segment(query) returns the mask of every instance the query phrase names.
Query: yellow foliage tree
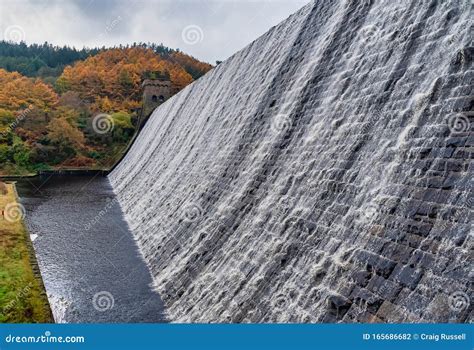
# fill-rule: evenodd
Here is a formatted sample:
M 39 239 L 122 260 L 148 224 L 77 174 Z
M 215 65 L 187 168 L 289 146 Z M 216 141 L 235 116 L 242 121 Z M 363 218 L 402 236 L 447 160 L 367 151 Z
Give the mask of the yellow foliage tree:
M 51 87 L 39 80 L 35 80 L 22 76 L 18 72 L 10 73 L 0 68 L 0 108 L 16 111 L 29 107 L 31 105 L 46 112 L 50 112 L 58 102 L 58 96 Z

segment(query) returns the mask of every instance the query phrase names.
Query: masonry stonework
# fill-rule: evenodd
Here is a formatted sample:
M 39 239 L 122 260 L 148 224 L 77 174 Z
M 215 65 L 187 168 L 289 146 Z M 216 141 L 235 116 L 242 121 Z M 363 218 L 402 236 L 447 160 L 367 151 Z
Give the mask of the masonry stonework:
M 172 320 L 183 322 L 472 322 L 473 234 L 472 230 L 474 130 L 472 82 L 474 77 L 470 14 L 470 1 L 340 1 L 314 1 L 159 107 L 128 154 L 110 177 L 118 198 Z
M 145 79 L 142 84 L 143 96 L 143 105 L 142 109 L 145 117 L 149 116 L 153 111 L 157 107 L 163 103 L 172 96 L 172 88 L 171 81 L 163 79 Z

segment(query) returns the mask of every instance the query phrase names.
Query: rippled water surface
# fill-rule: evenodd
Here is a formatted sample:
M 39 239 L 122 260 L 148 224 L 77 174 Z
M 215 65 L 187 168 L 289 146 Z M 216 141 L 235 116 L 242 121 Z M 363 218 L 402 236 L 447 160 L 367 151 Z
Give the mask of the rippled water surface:
M 27 211 L 26 221 L 33 240 L 35 250 L 56 322 L 164 322 L 162 302 L 158 294 L 152 291 L 150 274 L 140 255 L 107 179 L 99 176 L 55 176 L 21 180 L 16 184 L 21 200 Z

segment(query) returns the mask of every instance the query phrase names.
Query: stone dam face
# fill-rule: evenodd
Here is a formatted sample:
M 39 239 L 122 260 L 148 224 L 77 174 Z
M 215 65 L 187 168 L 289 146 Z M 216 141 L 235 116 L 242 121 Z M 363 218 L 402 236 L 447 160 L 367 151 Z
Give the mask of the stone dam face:
M 472 322 L 473 234 L 472 228 L 474 131 L 472 84 L 473 76 L 470 1 L 386 1 L 313 1 L 157 109 L 126 157 L 109 177 L 167 310 L 169 320 L 180 322 Z

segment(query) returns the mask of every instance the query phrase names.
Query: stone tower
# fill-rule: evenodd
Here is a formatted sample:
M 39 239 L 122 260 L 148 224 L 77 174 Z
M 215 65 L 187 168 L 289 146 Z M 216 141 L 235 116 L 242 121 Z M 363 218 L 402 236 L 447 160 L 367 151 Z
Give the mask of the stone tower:
M 159 72 L 147 73 L 147 77 L 143 81 L 142 85 L 143 95 L 143 116 L 146 118 L 152 113 L 155 108 L 171 97 L 172 87 L 170 79 L 168 74 L 163 74 Z

